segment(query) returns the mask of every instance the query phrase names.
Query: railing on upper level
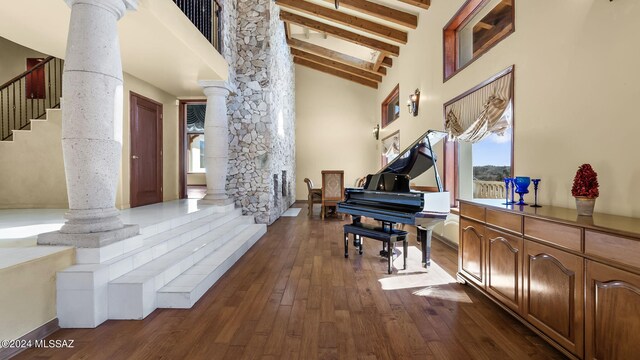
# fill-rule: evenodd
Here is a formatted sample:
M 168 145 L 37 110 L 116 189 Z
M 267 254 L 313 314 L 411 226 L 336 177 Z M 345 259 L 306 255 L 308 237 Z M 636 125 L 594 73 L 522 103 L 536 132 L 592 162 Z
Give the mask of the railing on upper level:
M 489 181 L 473 180 L 473 197 L 477 199 L 504 199 L 506 195 L 505 183 L 502 181 Z
M 28 70 L 12 79 L 0 87 L 0 140 L 12 140 L 14 130 L 21 130 L 28 127 L 32 119 L 39 119 L 46 115 L 46 110 L 59 107 L 62 93 L 62 86 L 63 60 L 53 57 L 47 57 Z
M 220 4 L 220 0 L 173 0 L 182 11 L 215 48 L 219 52 L 221 52 L 222 46 L 222 12 L 223 8 Z

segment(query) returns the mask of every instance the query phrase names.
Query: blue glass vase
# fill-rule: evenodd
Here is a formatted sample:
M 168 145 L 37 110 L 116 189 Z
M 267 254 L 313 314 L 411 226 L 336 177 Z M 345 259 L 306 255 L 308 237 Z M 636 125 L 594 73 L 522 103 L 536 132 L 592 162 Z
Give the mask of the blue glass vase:
M 513 201 L 509 201 L 509 196 L 510 184 L 512 184 L 513 178 L 506 177 L 504 178 L 505 186 L 505 192 L 506 198 L 505 203 L 502 204 L 505 205 L 509 205 L 514 203 Z
M 534 188 L 534 204 L 529 206 L 537 208 L 542 206 L 538 205 L 538 189 L 541 179 L 532 179 L 531 181 L 533 182 Z
M 527 205 L 524 201 L 524 194 L 525 194 L 529 193 L 528 188 L 531 182 L 531 181 L 530 177 L 516 177 L 514 182 L 515 184 L 515 188 L 516 188 L 515 192 L 519 194 L 520 198 L 516 205 Z

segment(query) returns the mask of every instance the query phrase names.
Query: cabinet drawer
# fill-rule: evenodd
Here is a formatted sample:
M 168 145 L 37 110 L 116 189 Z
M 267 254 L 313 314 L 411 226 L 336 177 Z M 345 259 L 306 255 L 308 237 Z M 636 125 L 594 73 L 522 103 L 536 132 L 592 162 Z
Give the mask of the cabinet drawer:
M 485 222 L 485 208 L 480 206 L 473 205 L 460 202 L 460 212 L 462 216 L 477 220 L 481 222 Z
M 524 220 L 524 232 L 526 236 L 579 252 L 582 251 L 582 232 L 581 228 L 565 225 L 527 217 Z
M 632 239 L 602 233 L 595 231 L 585 230 L 585 253 L 614 261 L 640 269 L 640 257 L 637 255 L 640 254 L 640 241 Z
M 491 225 L 518 233 L 518 234 L 522 234 L 522 216 L 501 211 L 497 211 L 488 209 L 486 211 L 486 222 Z

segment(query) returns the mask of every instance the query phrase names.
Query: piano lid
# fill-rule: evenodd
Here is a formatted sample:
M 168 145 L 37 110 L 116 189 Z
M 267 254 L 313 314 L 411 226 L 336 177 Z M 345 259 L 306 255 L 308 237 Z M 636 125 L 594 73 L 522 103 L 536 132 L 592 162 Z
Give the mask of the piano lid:
M 446 132 L 434 130 L 429 130 L 411 145 L 403 151 L 392 161 L 380 170 L 377 174 L 384 173 L 391 173 L 409 175 L 412 180 L 430 169 L 437 160 L 436 154 L 432 152 L 429 145 L 434 146 L 447 136 Z

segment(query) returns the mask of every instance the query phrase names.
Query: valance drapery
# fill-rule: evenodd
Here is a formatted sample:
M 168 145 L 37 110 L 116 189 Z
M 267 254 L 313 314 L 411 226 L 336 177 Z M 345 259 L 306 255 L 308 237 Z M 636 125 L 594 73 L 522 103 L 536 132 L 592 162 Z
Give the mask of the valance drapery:
M 445 106 L 445 127 L 450 139 L 475 143 L 480 141 L 492 134 L 503 135 L 511 125 L 511 111 L 505 111 L 511 108 L 512 96 L 512 72 L 507 73 L 484 86 Z

